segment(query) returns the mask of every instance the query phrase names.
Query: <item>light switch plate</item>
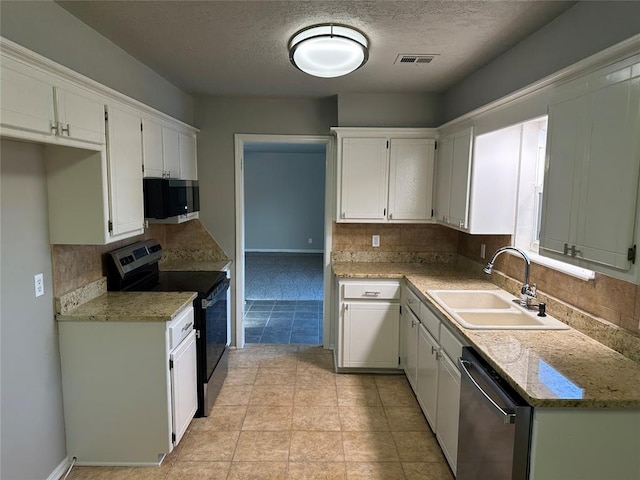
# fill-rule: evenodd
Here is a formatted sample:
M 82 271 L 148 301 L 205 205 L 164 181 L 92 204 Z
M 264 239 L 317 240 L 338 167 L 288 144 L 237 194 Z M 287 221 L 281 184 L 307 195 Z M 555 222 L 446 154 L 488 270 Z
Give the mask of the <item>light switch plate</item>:
M 380 245 L 380 235 L 372 235 L 372 247 L 379 247 Z
M 40 273 L 34 276 L 34 278 L 35 296 L 38 297 L 44 295 L 44 282 L 43 275 L 44 274 Z

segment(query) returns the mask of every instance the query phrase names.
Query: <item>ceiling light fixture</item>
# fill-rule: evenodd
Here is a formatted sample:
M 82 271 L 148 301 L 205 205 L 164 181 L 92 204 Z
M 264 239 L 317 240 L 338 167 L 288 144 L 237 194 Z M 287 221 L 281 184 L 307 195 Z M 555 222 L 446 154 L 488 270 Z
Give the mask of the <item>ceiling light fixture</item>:
M 319 77 L 330 78 L 346 75 L 356 70 L 366 63 L 368 56 L 368 40 L 362 33 L 348 26 L 329 24 L 322 24 L 309 27 L 299 31 L 291 39 L 289 43 L 289 56 L 292 63 L 295 67 L 308 74 Z

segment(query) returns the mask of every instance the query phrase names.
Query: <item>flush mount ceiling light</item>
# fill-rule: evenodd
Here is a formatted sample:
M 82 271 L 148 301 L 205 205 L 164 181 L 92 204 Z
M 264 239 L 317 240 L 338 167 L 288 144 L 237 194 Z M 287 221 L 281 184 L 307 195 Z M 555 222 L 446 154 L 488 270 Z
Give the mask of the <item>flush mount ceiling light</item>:
M 368 42 L 366 37 L 360 32 L 348 26 L 329 24 L 321 24 L 306 28 L 296 33 L 289 42 L 289 56 L 292 63 L 295 67 L 308 74 L 319 77 L 330 78 L 342 76 L 352 72 L 364 65 L 368 58 Z

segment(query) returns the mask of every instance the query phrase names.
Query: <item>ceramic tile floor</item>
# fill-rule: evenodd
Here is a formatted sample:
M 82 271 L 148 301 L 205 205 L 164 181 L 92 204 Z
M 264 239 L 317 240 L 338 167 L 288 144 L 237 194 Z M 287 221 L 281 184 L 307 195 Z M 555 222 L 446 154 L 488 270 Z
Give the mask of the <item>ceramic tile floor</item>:
M 323 315 L 323 302 L 315 300 L 247 300 L 245 304 L 244 324 L 245 328 L 245 343 L 292 344 L 299 344 L 318 345 L 322 343 L 323 327 L 322 323 Z
M 317 347 L 290 345 L 271 345 L 253 344 L 242 350 L 231 350 L 229 373 L 209 417 L 194 419 L 178 447 L 168 456 L 160 467 L 131 468 L 125 467 L 74 467 L 69 480 L 274 480 L 280 479 L 365 480 L 455 480 L 404 376 L 394 375 L 334 374 L 331 352 Z

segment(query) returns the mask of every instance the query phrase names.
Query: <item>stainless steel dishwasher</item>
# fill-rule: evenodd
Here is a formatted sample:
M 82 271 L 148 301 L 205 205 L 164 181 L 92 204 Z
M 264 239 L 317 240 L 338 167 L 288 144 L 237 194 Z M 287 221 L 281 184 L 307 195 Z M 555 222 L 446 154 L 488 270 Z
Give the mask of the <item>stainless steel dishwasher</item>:
M 457 480 L 527 480 L 529 468 L 529 452 L 532 409 L 471 347 L 464 347 L 460 363 L 462 376 L 461 381 L 457 472 Z

